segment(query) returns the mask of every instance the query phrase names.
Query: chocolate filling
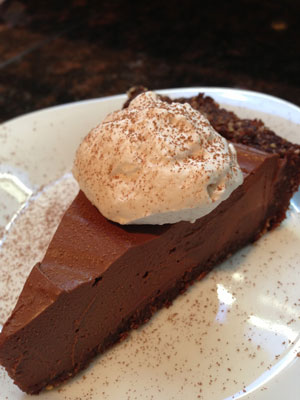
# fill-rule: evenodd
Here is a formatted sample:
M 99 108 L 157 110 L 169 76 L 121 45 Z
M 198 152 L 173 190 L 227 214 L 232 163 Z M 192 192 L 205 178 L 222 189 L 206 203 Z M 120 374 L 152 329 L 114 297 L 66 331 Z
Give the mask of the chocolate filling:
M 239 163 L 244 174 L 244 183 L 235 190 L 230 197 L 209 214 L 192 224 L 188 222 L 159 226 L 121 226 L 105 219 L 81 191 L 65 214 L 50 244 L 43 261 L 34 267 L 26 283 L 11 317 L 6 323 L 0 336 L 0 360 L 19 387 L 29 393 L 36 393 L 49 384 L 57 384 L 73 375 L 83 368 L 95 354 L 101 352 L 124 337 L 131 328 L 138 326 L 149 319 L 155 310 L 170 302 L 194 280 L 205 275 L 212 267 L 246 244 L 257 239 L 268 226 L 274 206 L 274 189 L 279 176 L 278 172 L 284 165 L 284 161 L 276 154 L 270 154 L 242 145 L 236 145 Z

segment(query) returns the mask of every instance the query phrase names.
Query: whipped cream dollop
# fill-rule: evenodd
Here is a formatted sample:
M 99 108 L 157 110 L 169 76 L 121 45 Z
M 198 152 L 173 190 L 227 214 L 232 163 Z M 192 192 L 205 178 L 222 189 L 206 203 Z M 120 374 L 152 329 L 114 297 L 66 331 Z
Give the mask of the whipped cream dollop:
M 73 169 L 73 173 L 84 193 L 106 218 L 121 224 L 163 224 L 184 221 L 192 222 L 209 213 L 228 197 L 243 181 L 242 173 L 237 161 L 235 148 L 216 132 L 205 117 L 188 104 L 168 103 L 160 100 L 155 93 L 148 91 L 137 96 L 130 104 L 128 108 L 109 114 L 100 125 L 93 129 L 84 139 L 77 151 Z

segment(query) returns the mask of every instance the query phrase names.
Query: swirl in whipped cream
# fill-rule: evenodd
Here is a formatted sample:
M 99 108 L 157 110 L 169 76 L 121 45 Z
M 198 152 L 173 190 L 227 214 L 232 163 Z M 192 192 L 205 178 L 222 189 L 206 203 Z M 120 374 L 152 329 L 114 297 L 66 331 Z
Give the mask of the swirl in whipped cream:
M 237 162 L 236 153 L 233 145 L 215 131 L 206 118 L 188 104 L 163 102 L 155 93 L 149 91 L 141 94 L 132 101 L 128 108 L 109 114 L 102 123 L 89 133 L 78 148 L 73 169 L 74 175 L 86 196 L 106 218 L 121 224 L 164 224 L 185 221 L 193 222 L 197 219 L 209 213 L 228 197 L 243 181 L 242 173 Z

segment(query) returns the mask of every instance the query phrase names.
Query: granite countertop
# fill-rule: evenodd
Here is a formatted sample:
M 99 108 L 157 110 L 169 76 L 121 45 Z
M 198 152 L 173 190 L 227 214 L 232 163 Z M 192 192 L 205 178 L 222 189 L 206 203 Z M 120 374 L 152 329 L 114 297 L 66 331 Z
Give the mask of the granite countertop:
M 50 1 L 0 0 L 0 122 L 31 111 L 58 104 L 126 92 L 132 85 L 143 85 L 151 89 L 196 86 L 217 86 L 250 89 L 275 95 L 300 105 L 300 66 L 299 47 L 300 25 L 300 2 L 296 0 L 274 1 L 246 0 L 223 2 L 218 6 L 214 1 L 200 7 L 200 1 L 144 1 L 137 3 L 123 0 L 101 1 L 86 0 Z

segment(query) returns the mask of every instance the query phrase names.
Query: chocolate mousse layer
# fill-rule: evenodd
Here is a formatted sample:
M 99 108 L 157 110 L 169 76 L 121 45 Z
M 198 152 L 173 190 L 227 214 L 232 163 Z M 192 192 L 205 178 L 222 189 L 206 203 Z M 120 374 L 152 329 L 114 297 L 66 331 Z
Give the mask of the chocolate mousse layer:
M 66 212 L 50 244 L 43 261 L 35 266 L 29 276 L 13 312 L 0 334 L 0 361 L 16 384 L 26 393 L 37 393 L 48 385 L 56 385 L 78 372 L 97 354 L 123 338 L 131 328 L 136 327 L 148 320 L 157 309 L 170 302 L 194 280 L 205 275 L 210 269 L 235 251 L 258 238 L 265 230 L 274 215 L 274 191 L 278 184 L 285 161 L 277 154 L 269 154 L 247 146 L 236 145 L 238 160 L 244 175 L 244 183 L 235 190 L 227 200 L 223 202 L 212 212 L 193 223 L 185 222 L 160 226 L 122 226 L 105 219 L 81 191 Z

